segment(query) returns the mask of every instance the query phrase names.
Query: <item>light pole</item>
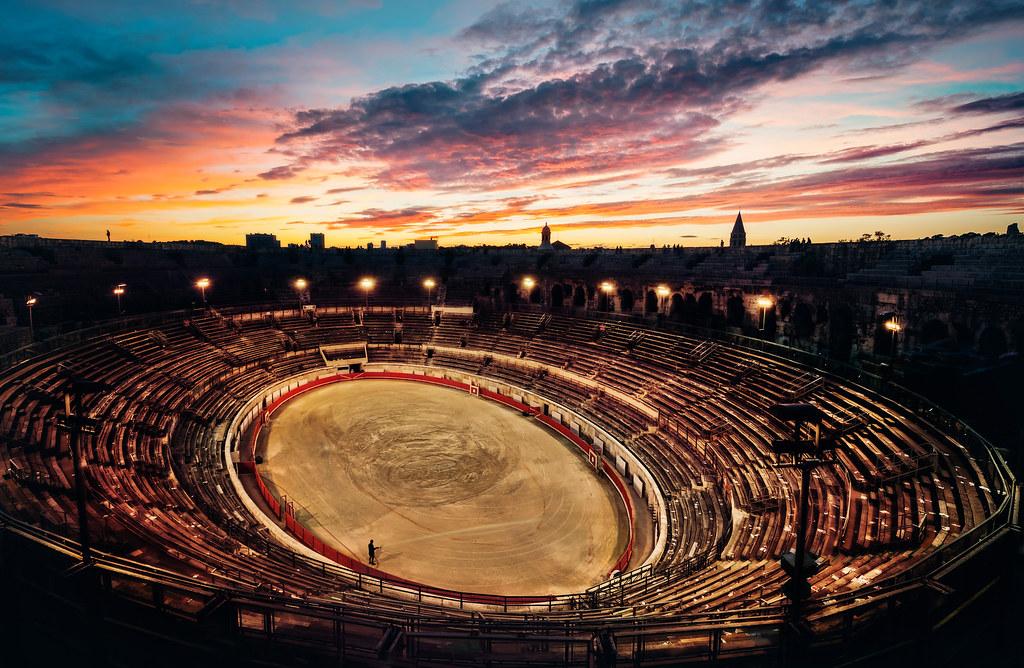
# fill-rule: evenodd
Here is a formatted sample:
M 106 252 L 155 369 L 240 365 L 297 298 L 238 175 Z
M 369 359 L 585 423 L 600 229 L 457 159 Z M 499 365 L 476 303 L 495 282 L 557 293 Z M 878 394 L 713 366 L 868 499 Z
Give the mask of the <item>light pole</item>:
M 885 329 L 891 332 L 891 356 L 895 357 L 897 353 L 897 339 L 898 333 L 903 329 L 897 318 L 894 317 L 884 323 Z
M 203 303 L 205 307 L 207 302 L 206 297 L 206 290 L 211 284 L 210 278 L 202 277 L 196 281 L 195 286 L 200 289 Z
M 435 280 L 432 278 L 425 278 L 422 283 L 427 292 L 427 301 L 428 309 L 432 304 L 432 291 L 436 284 Z
M 122 296 L 125 294 L 126 284 L 122 283 L 116 285 L 113 290 L 113 294 L 115 295 L 117 302 L 117 312 L 119 316 L 122 312 Z
M 664 303 L 667 298 L 671 293 L 671 289 L 666 285 L 662 284 L 657 286 L 656 291 L 658 298 L 658 312 L 661 313 L 664 309 Z
M 30 336 L 34 341 L 34 329 L 33 312 L 33 308 L 37 303 L 37 297 L 29 295 L 26 299 L 26 305 L 28 309 L 29 316 L 30 332 Z
M 761 312 L 759 331 L 765 331 L 766 323 L 767 310 L 773 307 L 775 302 L 770 296 L 763 296 L 758 298 L 756 302 Z
M 303 278 L 299 278 L 294 281 L 293 285 L 298 295 L 298 306 L 299 314 L 301 317 L 303 301 L 303 296 L 308 287 L 308 281 Z
M 527 303 L 529 304 L 531 300 L 533 290 L 536 285 L 535 279 L 529 276 L 527 276 L 522 279 L 522 286 L 526 293 L 527 297 Z
M 375 285 L 375 280 L 371 277 L 363 277 L 359 282 L 359 286 L 364 292 L 364 308 L 368 308 L 368 295 L 369 291 L 373 289 Z
M 605 296 L 606 311 L 613 311 L 611 300 L 611 296 L 615 289 L 615 284 L 609 281 L 605 281 L 600 284 L 600 289 Z

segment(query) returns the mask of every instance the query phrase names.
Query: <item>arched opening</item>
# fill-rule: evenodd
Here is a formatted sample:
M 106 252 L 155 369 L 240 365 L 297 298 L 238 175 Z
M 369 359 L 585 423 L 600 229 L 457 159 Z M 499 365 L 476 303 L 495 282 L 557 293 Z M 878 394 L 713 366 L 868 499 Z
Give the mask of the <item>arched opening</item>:
M 1018 319 L 1011 322 L 1009 326 L 1013 348 L 1019 353 L 1024 351 L 1024 319 Z
M 924 323 L 921 329 L 920 339 L 922 345 L 930 345 L 945 340 L 949 338 L 949 330 L 947 325 L 939 319 L 931 319 Z
M 530 303 L 535 304 L 541 304 L 543 301 L 543 295 L 541 286 L 536 285 L 530 290 L 529 299 Z
M 992 358 L 997 357 L 1007 352 L 1007 342 L 1006 337 L 1002 329 L 993 325 L 985 327 L 978 339 L 978 352 L 983 356 Z
M 739 295 L 733 295 L 728 298 L 727 303 L 727 324 L 731 326 L 739 327 L 743 325 L 745 310 L 744 312 L 743 298 Z
M 657 293 L 653 290 L 647 290 L 645 298 L 645 304 L 644 309 L 645 313 L 654 313 L 658 311 L 659 306 Z
M 698 310 L 696 297 L 692 293 L 688 293 L 684 298 L 682 310 L 682 318 L 684 322 L 693 323 L 697 320 L 697 314 Z
M 583 286 L 578 285 L 575 289 L 573 295 L 573 305 L 577 307 L 581 307 L 585 306 L 587 302 L 585 290 Z
M 832 358 L 844 361 L 849 360 L 855 331 L 852 311 L 849 306 L 843 303 L 835 304 L 829 303 L 828 332 L 828 343 L 829 353 Z
M 679 293 L 674 293 L 671 298 L 669 314 L 672 319 L 679 320 L 682 318 L 684 299 Z
M 793 313 L 792 320 L 794 336 L 798 340 L 803 340 L 812 336 L 814 331 L 814 324 L 813 311 L 811 306 L 804 302 L 800 302 L 795 307 Z
M 705 321 L 710 320 L 713 315 L 713 295 L 708 292 L 703 292 L 698 299 L 697 305 L 698 309 L 698 314 L 701 319 Z
M 632 311 L 634 306 L 635 300 L 632 291 L 628 288 L 624 288 L 620 293 L 620 302 L 619 307 L 622 312 L 628 313 Z
M 511 305 L 519 302 L 519 289 L 517 285 L 513 283 L 509 283 L 505 285 L 504 296 L 506 303 Z
M 552 288 L 550 298 L 552 307 L 563 307 L 564 297 L 563 289 L 561 284 L 556 283 Z
M 613 310 L 614 304 L 610 294 L 602 291 L 598 294 L 598 311 L 609 311 Z

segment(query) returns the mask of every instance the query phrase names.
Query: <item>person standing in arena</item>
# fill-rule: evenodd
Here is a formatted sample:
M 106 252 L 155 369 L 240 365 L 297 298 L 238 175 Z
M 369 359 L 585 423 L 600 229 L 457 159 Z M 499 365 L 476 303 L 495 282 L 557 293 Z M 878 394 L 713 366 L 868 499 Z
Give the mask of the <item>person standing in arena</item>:
M 377 565 L 377 560 L 376 555 L 380 548 L 375 546 L 372 537 L 368 543 L 368 547 L 369 565 Z

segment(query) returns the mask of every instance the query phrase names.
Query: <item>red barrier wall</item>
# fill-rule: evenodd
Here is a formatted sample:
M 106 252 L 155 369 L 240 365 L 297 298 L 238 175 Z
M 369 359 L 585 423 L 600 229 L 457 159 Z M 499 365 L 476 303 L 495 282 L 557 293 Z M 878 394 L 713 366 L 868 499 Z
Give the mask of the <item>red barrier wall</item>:
M 292 511 L 286 507 L 282 516 L 282 504 L 273 495 L 263 481 L 255 462 L 255 451 L 262 428 L 268 418 L 286 402 L 305 392 L 328 384 L 347 381 L 380 379 L 403 380 L 440 385 L 470 391 L 470 385 L 445 378 L 396 372 L 365 372 L 354 374 L 343 374 L 317 379 L 283 394 L 270 404 L 258 417 L 250 439 L 250 462 L 241 462 L 240 467 L 250 466 L 255 474 L 256 483 L 261 495 L 276 517 L 284 520 L 285 528 L 305 545 L 317 553 L 356 572 L 368 575 L 425 593 L 478 603 L 497 605 L 528 604 L 555 600 L 553 596 L 506 596 L 461 592 L 432 587 L 398 577 L 376 569 L 338 551 L 325 543 L 295 519 Z M 529 414 L 573 443 L 589 456 L 594 448 L 566 426 L 546 415 L 505 395 L 479 388 L 480 395 Z M 634 542 L 634 512 L 629 493 L 614 467 L 602 459 L 602 471 L 615 486 L 627 510 L 629 522 L 629 537 L 626 548 L 614 565 L 613 570 L 623 571 L 631 559 Z

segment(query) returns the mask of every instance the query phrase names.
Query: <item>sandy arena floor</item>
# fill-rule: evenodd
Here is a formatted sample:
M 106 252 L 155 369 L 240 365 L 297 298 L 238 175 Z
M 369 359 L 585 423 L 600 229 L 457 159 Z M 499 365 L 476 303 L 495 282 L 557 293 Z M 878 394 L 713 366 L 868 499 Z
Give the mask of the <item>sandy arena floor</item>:
M 277 412 L 263 436 L 264 479 L 276 493 L 286 495 L 295 505 L 297 519 L 327 542 L 365 562 L 367 541 L 372 537 L 381 548 L 379 568 L 389 573 L 426 584 L 472 592 L 521 595 L 578 592 L 604 579 L 628 540 L 625 511 L 612 485 L 596 475 L 572 444 L 516 411 L 458 390 L 396 380 L 366 380 L 328 385 L 296 397 Z

